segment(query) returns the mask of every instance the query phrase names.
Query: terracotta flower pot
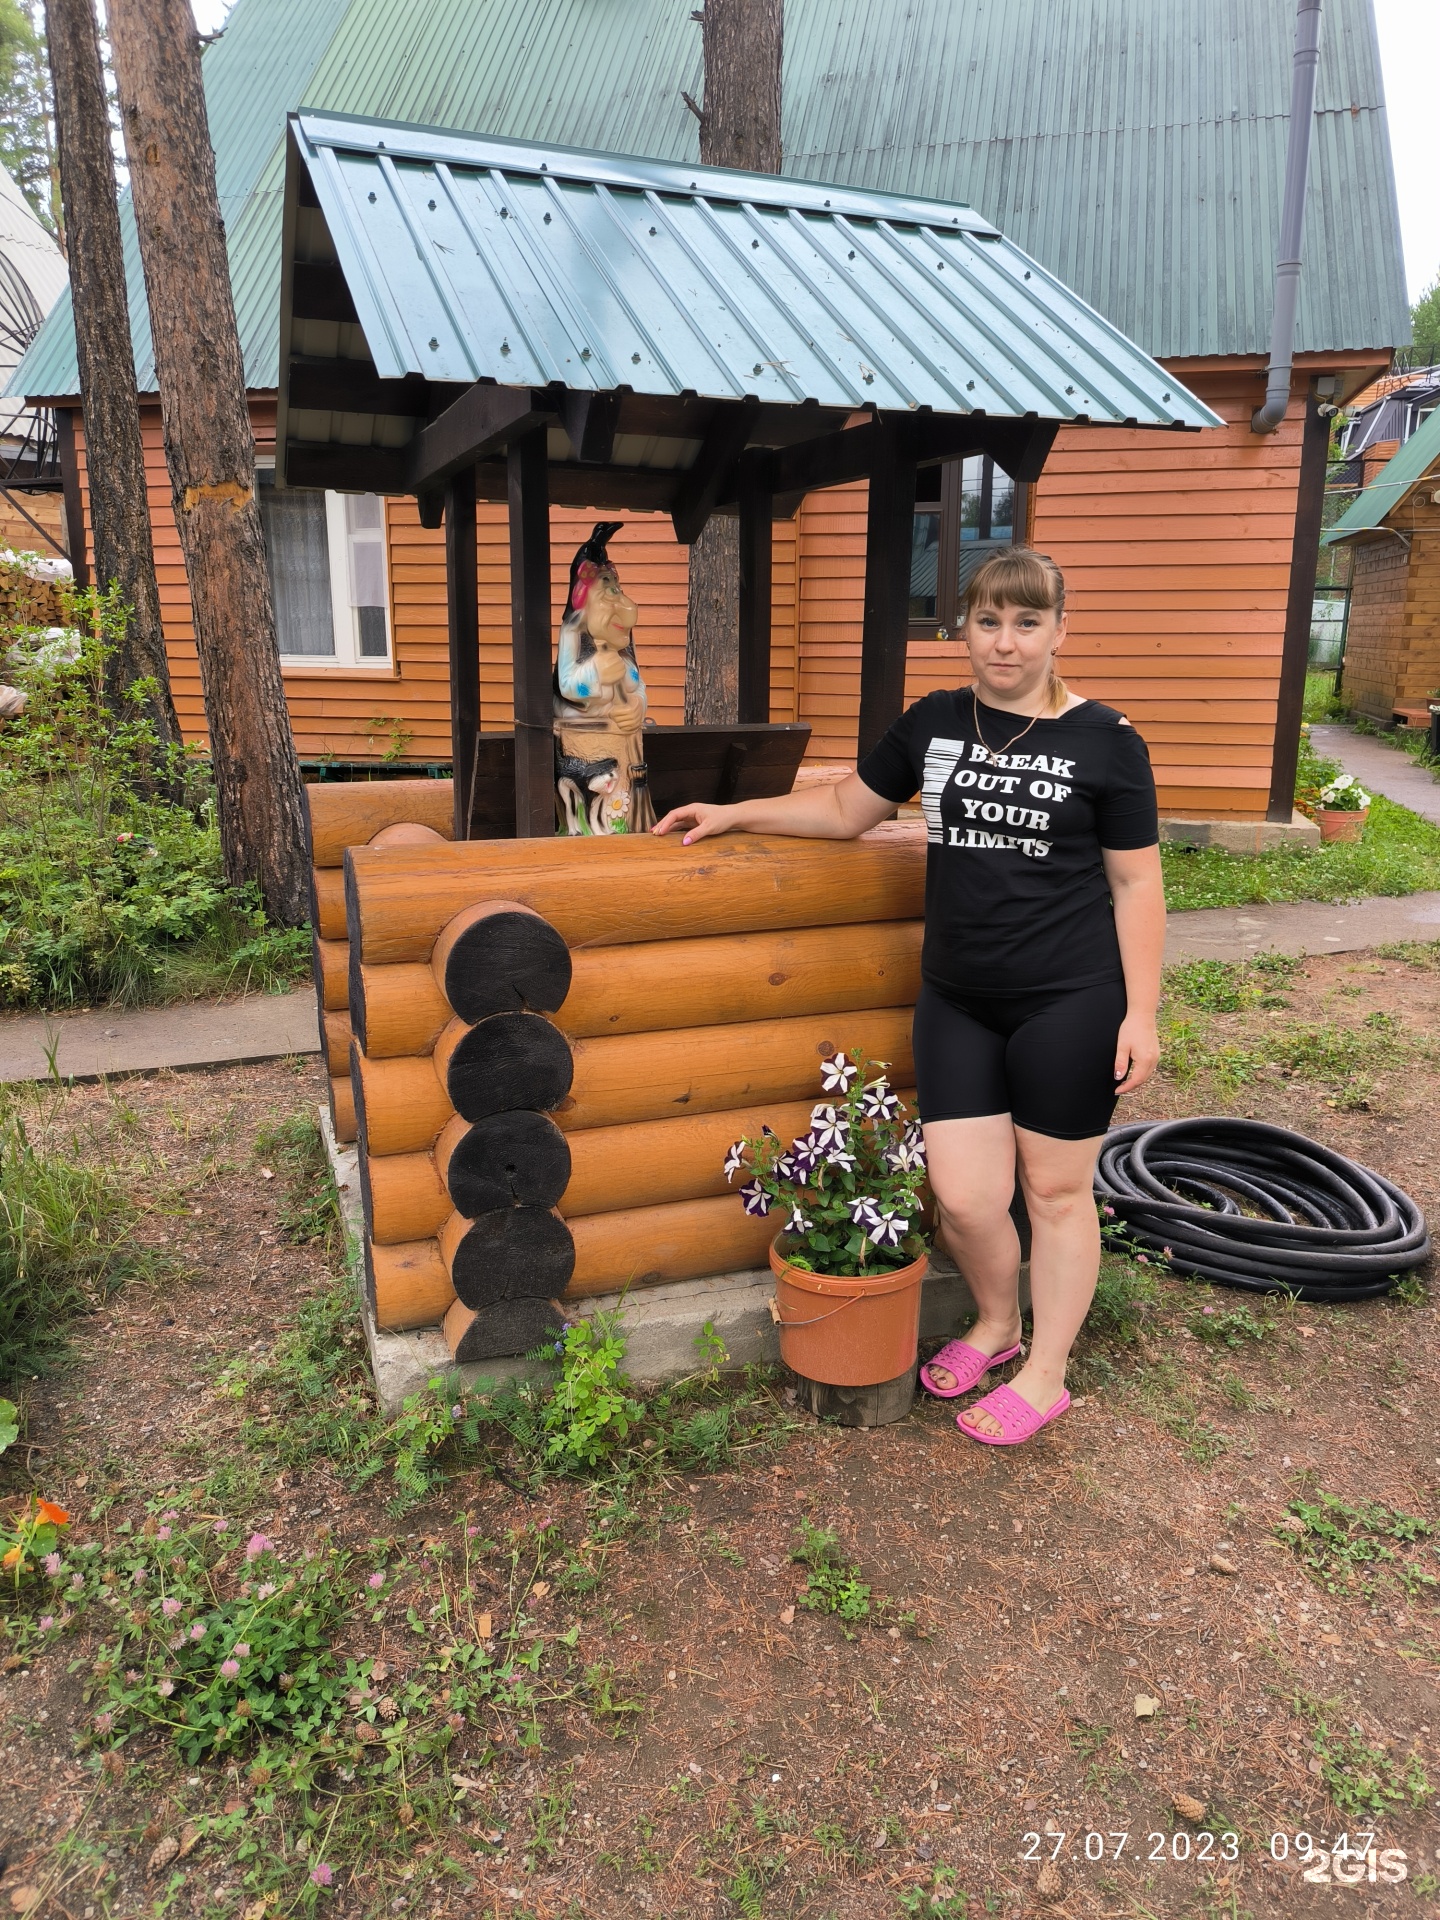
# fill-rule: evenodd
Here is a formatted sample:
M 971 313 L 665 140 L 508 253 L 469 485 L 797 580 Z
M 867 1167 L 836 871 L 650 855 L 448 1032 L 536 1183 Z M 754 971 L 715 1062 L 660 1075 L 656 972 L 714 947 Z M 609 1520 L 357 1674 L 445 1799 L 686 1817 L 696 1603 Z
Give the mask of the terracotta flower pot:
M 1320 807 L 1316 812 L 1316 818 L 1320 829 L 1322 842 L 1355 842 L 1361 838 L 1369 809 L 1347 811 Z
M 792 1267 L 773 1242 L 768 1256 L 777 1281 L 774 1305 L 782 1360 L 794 1372 L 810 1380 L 841 1387 L 871 1386 L 894 1380 L 914 1366 L 917 1350 L 921 1285 L 928 1269 L 928 1254 L 906 1266 L 864 1278 L 828 1276 Z

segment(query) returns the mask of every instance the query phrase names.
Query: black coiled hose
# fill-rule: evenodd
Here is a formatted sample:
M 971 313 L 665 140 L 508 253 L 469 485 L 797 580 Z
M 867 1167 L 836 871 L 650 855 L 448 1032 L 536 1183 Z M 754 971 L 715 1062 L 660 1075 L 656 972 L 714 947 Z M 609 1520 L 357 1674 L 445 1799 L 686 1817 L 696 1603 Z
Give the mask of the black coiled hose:
M 1262 1293 L 1287 1292 L 1307 1302 L 1349 1301 L 1380 1296 L 1430 1255 L 1430 1236 L 1417 1203 L 1384 1177 L 1304 1136 L 1263 1122 L 1224 1118 L 1194 1118 L 1180 1121 L 1123 1125 L 1105 1136 L 1096 1171 L 1095 1195 L 1132 1242 L 1159 1251 L 1172 1269 L 1220 1284 Z

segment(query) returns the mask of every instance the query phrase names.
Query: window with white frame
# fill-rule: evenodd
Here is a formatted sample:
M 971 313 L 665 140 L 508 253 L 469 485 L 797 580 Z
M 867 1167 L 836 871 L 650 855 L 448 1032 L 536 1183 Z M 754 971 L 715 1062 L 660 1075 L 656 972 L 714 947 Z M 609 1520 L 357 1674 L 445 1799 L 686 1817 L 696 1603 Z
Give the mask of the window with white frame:
M 280 656 L 286 664 L 345 669 L 389 668 L 392 654 L 388 604 L 384 502 L 376 495 L 275 489 L 272 472 L 259 471 L 259 497 L 275 609 Z

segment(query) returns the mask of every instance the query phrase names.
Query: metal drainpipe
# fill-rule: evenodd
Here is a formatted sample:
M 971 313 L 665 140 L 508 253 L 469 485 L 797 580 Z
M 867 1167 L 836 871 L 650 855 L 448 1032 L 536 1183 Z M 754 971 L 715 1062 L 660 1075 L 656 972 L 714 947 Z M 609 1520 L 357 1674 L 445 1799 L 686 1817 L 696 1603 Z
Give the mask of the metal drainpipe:
M 1267 386 L 1264 403 L 1252 415 L 1252 431 L 1268 435 L 1280 425 L 1288 409 L 1301 265 L 1304 216 L 1314 118 L 1314 106 L 1321 26 L 1321 0 L 1297 0 L 1291 103 Z

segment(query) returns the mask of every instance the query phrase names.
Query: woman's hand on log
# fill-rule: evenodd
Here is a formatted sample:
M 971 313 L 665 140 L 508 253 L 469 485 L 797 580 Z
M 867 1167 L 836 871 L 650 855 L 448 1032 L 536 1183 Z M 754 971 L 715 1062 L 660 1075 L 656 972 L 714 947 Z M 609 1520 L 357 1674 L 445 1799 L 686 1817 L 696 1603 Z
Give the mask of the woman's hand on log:
M 727 832 L 736 825 L 740 807 L 707 803 L 693 803 L 670 810 L 653 828 L 651 832 L 662 836 L 680 828 L 685 828 L 682 844 L 688 845 L 693 841 Z
M 1155 1073 L 1160 1058 L 1160 1047 L 1154 1019 L 1134 1014 L 1127 1016 L 1119 1029 L 1114 1070 L 1117 1095 L 1132 1092 L 1145 1084 Z

